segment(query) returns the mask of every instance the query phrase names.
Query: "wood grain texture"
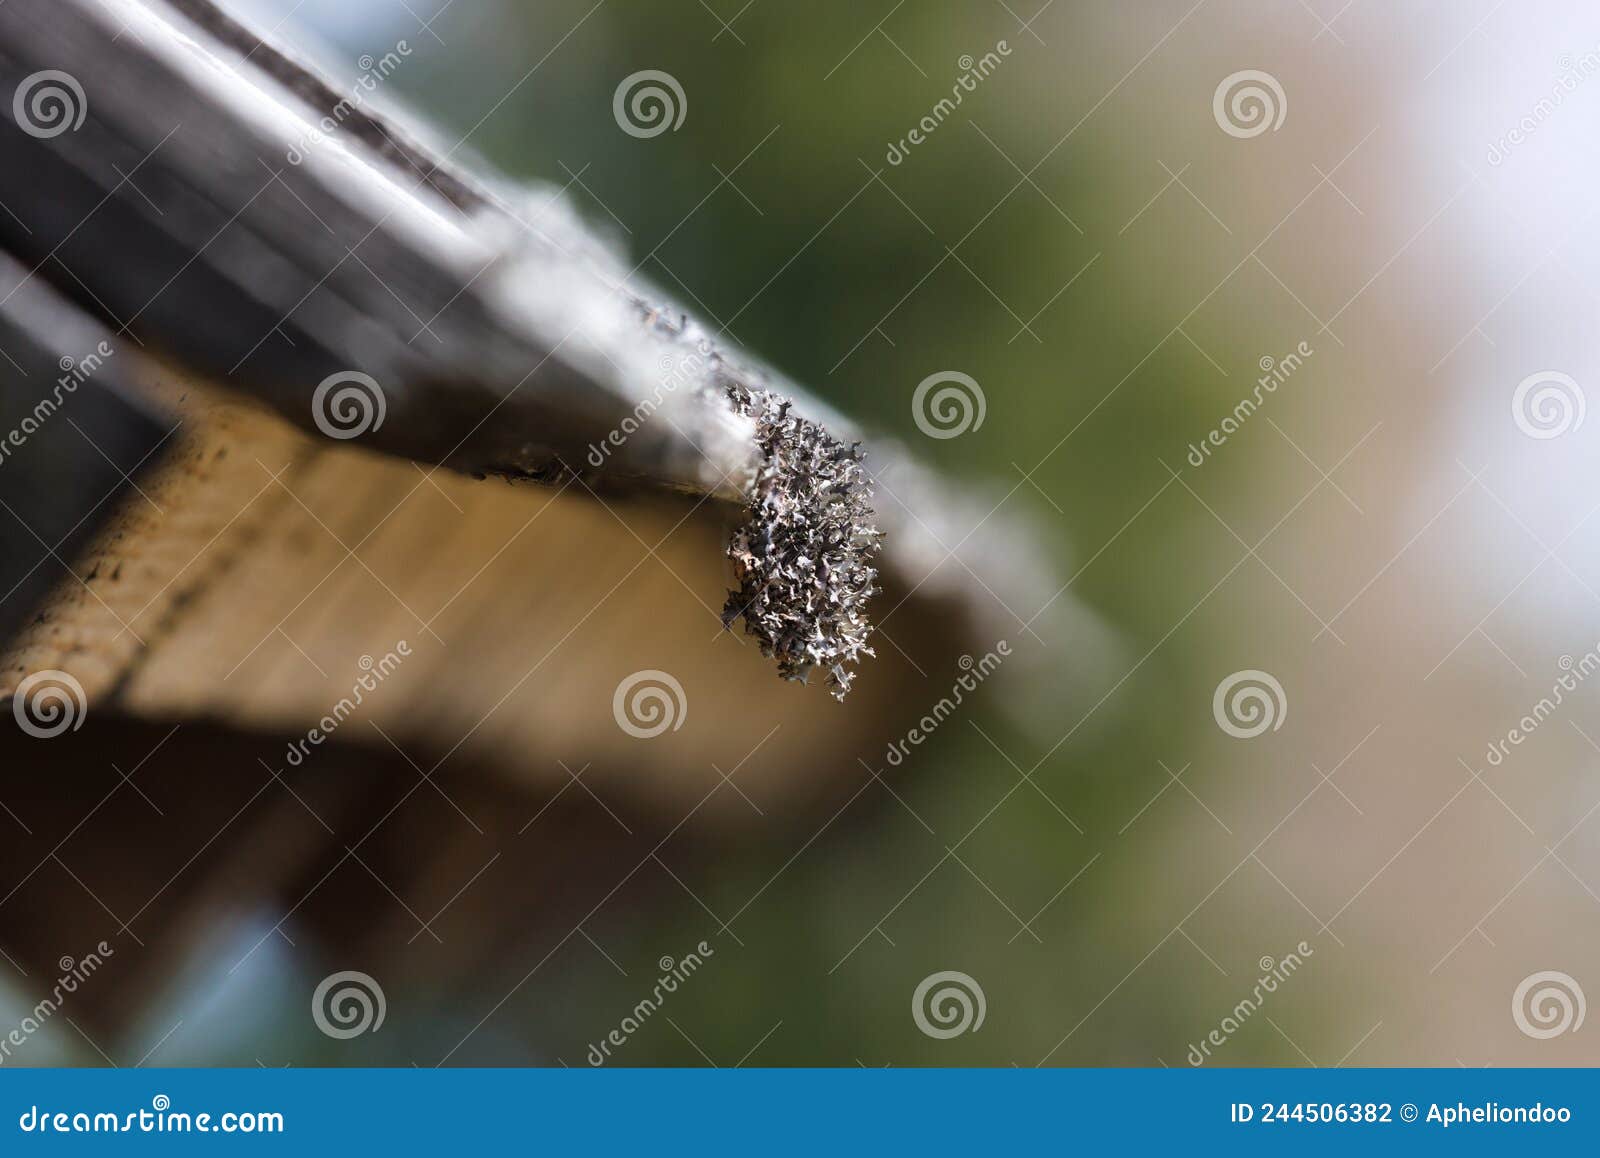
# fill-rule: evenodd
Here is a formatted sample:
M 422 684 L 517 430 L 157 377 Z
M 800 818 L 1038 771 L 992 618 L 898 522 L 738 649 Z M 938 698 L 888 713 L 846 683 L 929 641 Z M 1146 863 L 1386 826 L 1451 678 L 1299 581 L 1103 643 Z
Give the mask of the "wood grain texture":
M 218 386 L 247 394 L 315 434 L 315 390 L 331 374 L 360 370 L 381 386 L 387 419 L 363 436 L 363 445 L 461 470 L 544 477 L 578 471 L 592 487 L 643 487 L 740 499 L 760 458 L 752 424 L 727 404 L 730 384 L 774 392 L 845 441 L 864 440 L 869 471 L 885 480 L 875 496 L 876 525 L 886 533 L 883 564 L 908 586 L 963 600 L 995 630 L 1011 630 L 1049 600 L 1060 584 L 1026 521 L 1004 507 L 1005 492 L 928 471 L 909 448 L 868 433 L 682 307 L 591 230 L 560 191 L 462 171 L 393 119 L 327 108 L 334 91 L 298 62 L 254 42 L 204 0 L 11 0 L 0 7 L 0 88 L 18 86 L 38 70 L 65 69 L 82 79 L 87 107 L 80 129 L 40 139 L 0 116 L 1 244 L 107 324 Z M 595 465 L 589 450 L 657 403 L 653 416 Z M 1010 564 L 980 584 L 976 567 L 943 564 L 1002 556 Z M 1076 618 L 1070 595 L 1050 603 L 1045 626 Z M 339 128 L 309 131 L 338 111 Z
M 61 668 L 81 680 L 93 711 L 112 710 L 158 720 L 214 720 L 261 732 L 303 734 L 350 694 L 367 664 L 406 644 L 411 652 L 337 731 L 338 741 L 382 748 L 392 741 L 420 764 L 467 756 L 516 778 L 565 783 L 560 761 L 628 794 L 677 806 L 703 794 L 759 746 L 763 754 L 741 772 L 767 800 L 815 791 L 814 781 L 882 752 L 889 706 L 915 701 L 924 679 L 892 645 L 861 681 L 861 693 L 840 706 L 819 688 L 777 682 L 755 646 L 721 626 L 717 614 L 730 581 L 718 549 L 726 515 L 715 503 L 600 496 L 575 479 L 559 489 L 467 479 L 355 448 L 314 441 L 264 411 L 168 373 L 158 391 L 182 424 L 165 461 L 142 482 L 78 560 L 76 572 L 0 657 L 0 695 L 9 694 L 29 671 Z M 620 681 L 645 668 L 667 671 L 682 683 L 688 710 L 682 726 L 652 741 L 630 737 L 613 718 L 613 695 Z M 921 615 L 906 618 L 901 642 L 924 669 L 952 665 L 962 633 L 930 630 Z M 748 806 L 728 794 L 708 811 Z

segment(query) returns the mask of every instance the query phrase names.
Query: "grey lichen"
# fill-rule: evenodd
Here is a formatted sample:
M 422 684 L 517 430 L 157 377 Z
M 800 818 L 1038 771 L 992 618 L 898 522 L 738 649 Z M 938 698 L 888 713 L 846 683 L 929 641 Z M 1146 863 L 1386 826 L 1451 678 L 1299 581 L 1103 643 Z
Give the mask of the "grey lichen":
M 776 659 L 783 678 L 805 681 L 814 668 L 823 668 L 835 698 L 843 700 L 856 674 L 846 667 L 876 653 L 866 644 L 872 630 L 865 609 L 876 590 L 873 560 L 882 546 L 870 502 L 872 493 L 858 443 L 845 444 L 817 423 L 793 414 L 790 401 L 773 393 L 730 382 L 726 391 L 736 411 L 754 422 L 761 460 L 746 498 L 747 521 L 735 532 L 727 548 L 740 586 L 730 594 L 722 616 L 727 626 L 742 616 L 747 632 L 759 640 L 764 655 Z

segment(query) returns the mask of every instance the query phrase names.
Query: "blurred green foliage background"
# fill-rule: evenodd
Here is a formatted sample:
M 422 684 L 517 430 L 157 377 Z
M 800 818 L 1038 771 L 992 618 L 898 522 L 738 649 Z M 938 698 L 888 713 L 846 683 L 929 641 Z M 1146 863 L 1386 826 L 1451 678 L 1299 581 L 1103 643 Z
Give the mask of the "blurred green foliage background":
M 1273 581 L 1251 567 L 1211 599 L 1241 548 L 1173 479 L 1187 452 L 1250 389 L 1258 356 L 1286 352 L 1307 334 L 1308 317 L 1255 268 L 1218 285 L 1294 198 L 1257 185 L 1211 117 L 1211 87 L 1226 68 L 1206 57 L 1212 33 L 1193 27 L 1163 50 L 1188 5 L 1049 6 L 1032 22 L 1003 3 L 825 4 L 465 0 L 414 8 L 378 0 L 322 10 L 261 0 L 257 22 L 332 48 L 322 64 L 336 74 L 406 38 L 414 52 L 384 88 L 431 118 L 443 144 L 520 179 L 558 185 L 669 294 L 865 424 L 896 435 L 944 472 L 969 479 L 1036 524 L 1063 581 L 1120 641 L 1110 660 L 1043 645 L 1059 678 L 1027 692 L 1036 726 L 1019 728 L 992 698 L 1023 694 L 998 683 L 899 770 L 893 791 L 872 790 L 807 845 L 819 818 L 773 818 L 690 883 L 716 914 L 743 913 L 725 933 L 687 893 L 658 909 L 602 915 L 595 934 L 630 977 L 570 953 L 550 960 L 483 1032 L 477 1060 L 581 1062 L 585 1050 L 634 1006 L 658 959 L 710 941 L 717 966 L 617 1053 L 621 1064 L 1012 1064 L 1173 1064 L 1251 988 L 1260 956 L 1279 956 L 1318 927 L 1267 879 L 1228 873 L 1255 842 L 1217 818 L 1239 787 L 1225 761 L 1195 761 L 1196 743 L 1215 744 L 1210 691 L 1272 629 L 1255 596 Z M 1224 511 L 1269 489 L 1274 518 L 1316 478 L 1263 428 L 1219 454 L 1193 486 Z M 984 428 L 948 442 L 922 438 L 912 421 L 910 393 L 926 375 L 950 368 L 975 376 L 989 400 Z M 919 1033 L 908 1009 L 917 982 L 943 968 L 978 978 L 989 1002 L 983 1030 L 944 1042 Z M 688 110 L 681 129 L 643 140 L 618 130 L 611 98 L 624 76 L 663 69 L 683 84 Z M 1004 40 L 1011 54 L 900 165 L 884 158 L 978 58 Z M 1332 1025 L 1325 968 L 1319 996 L 1290 986 L 1273 1011 L 1313 1051 Z M 1300 1062 L 1300 1047 L 1258 1018 L 1227 1045 L 1225 1062 Z M 1283 12 L 1238 35 L 1255 44 L 1300 21 Z M 1231 883 L 1224 897 L 1179 929 L 1218 879 Z M 1281 422 L 1321 405 L 1309 394 L 1280 403 Z M 1268 789 L 1279 815 L 1308 783 Z M 915 721 L 883 719 L 885 743 Z M 955 674 L 932 672 L 930 703 Z

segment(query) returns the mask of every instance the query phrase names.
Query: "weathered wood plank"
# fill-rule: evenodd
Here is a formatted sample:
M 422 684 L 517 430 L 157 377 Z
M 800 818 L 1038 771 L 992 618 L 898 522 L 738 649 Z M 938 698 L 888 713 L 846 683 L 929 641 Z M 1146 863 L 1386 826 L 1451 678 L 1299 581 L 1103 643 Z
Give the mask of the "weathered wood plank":
M 207 0 L 14 0 L 0 7 L 0 88 L 23 85 L 46 69 L 65 70 L 80 82 L 82 123 L 70 131 L 35 135 L 0 117 L 0 195 L 16 216 L 0 215 L 0 242 L 120 330 L 226 388 L 245 390 L 309 432 L 328 428 L 329 376 L 360 374 L 371 418 L 353 409 L 365 446 L 474 473 L 494 472 L 548 479 L 580 474 L 595 491 L 645 484 L 761 507 L 754 480 L 775 460 L 730 397 L 772 391 L 793 401 L 792 412 L 847 441 L 859 437 L 849 422 L 693 320 L 588 231 L 559 194 L 463 176 L 368 111 L 328 106 L 336 92 L 217 13 Z M 1029 532 L 968 486 L 939 480 L 893 443 L 868 440 L 869 468 L 893 467 L 893 486 L 852 518 L 872 517 L 887 543 L 884 562 L 909 584 L 961 602 L 993 632 L 1019 626 L 999 605 L 1039 608 L 1056 586 L 1032 549 Z M 1009 558 L 990 591 L 958 565 L 944 565 L 949 544 L 959 559 Z M 771 638 L 782 607 L 751 624 Z M 864 522 L 848 538 L 871 542 Z

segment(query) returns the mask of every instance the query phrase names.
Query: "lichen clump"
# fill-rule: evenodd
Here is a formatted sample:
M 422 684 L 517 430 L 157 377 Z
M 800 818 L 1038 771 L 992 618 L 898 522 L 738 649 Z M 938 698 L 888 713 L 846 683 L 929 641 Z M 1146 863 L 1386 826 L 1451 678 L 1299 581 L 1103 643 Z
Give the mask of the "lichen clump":
M 736 411 L 754 421 L 762 460 L 746 496 L 747 521 L 734 533 L 727 550 L 740 586 L 730 593 L 722 617 L 727 626 L 742 615 L 747 632 L 759 640 L 764 655 L 776 659 L 783 678 L 805 681 L 814 668 L 824 669 L 834 697 L 843 700 L 856 674 L 845 667 L 875 654 L 866 642 L 872 630 L 865 616 L 866 605 L 876 591 L 873 560 L 882 545 L 870 503 L 872 492 L 858 443 L 845 444 L 819 424 L 793 414 L 788 399 L 733 383 L 727 390 Z

